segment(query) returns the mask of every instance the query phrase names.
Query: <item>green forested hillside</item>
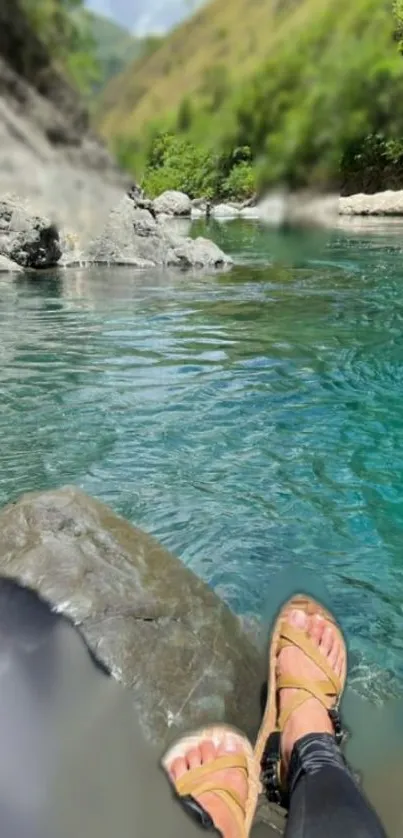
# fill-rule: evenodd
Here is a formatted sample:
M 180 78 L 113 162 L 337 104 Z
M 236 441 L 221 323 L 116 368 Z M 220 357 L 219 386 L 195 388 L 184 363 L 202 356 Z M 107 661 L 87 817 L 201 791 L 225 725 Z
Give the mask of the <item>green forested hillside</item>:
M 189 151 L 193 167 L 198 160 L 206 167 L 202 149 L 210 150 L 215 166 L 224 166 L 227 186 L 234 153 L 242 149 L 234 177 L 246 192 L 244 177 L 253 189 L 248 157 L 263 184 L 284 181 L 295 187 L 311 183 L 321 186 L 334 185 L 341 175 L 345 190 L 353 183 L 355 188 L 377 189 L 388 183 L 403 184 L 403 60 L 398 42 L 396 17 L 388 0 L 212 0 L 195 17 L 172 33 L 153 54 L 133 64 L 108 85 L 98 105 L 97 123 L 126 164 L 138 169 L 143 158 L 148 163 L 147 178 L 154 190 L 173 180 L 180 156 Z M 166 132 L 174 136 L 164 138 L 164 155 L 155 155 L 155 142 L 161 153 L 161 136 Z M 401 12 L 401 0 L 394 3 L 395 14 Z

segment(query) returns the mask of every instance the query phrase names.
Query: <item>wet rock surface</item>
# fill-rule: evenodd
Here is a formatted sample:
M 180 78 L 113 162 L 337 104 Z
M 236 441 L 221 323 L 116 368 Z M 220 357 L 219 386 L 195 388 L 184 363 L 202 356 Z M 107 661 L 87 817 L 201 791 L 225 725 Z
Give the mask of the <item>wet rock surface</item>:
M 114 514 L 108 507 L 72 487 L 56 491 L 28 495 L 0 512 L 0 572 L 18 579 L 37 590 L 79 625 L 94 652 L 131 691 L 142 727 L 149 741 L 163 747 L 183 732 L 203 724 L 222 720 L 240 727 L 253 739 L 259 724 L 259 690 L 265 673 L 262 658 L 251 642 L 238 619 L 207 585 L 149 536 Z

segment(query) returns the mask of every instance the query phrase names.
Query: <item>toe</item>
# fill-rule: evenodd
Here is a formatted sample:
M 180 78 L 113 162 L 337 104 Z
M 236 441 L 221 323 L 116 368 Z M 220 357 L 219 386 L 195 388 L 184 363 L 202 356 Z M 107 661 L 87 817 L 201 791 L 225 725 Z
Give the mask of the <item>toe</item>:
M 307 616 L 303 610 L 297 609 L 293 609 L 290 613 L 288 619 L 289 622 L 292 626 L 301 630 L 306 629 L 308 624 L 308 620 Z
M 202 760 L 200 748 L 192 748 L 187 752 L 186 757 L 187 764 L 189 769 L 194 769 L 200 767 L 202 763 Z
M 336 639 L 333 643 L 333 645 L 328 657 L 328 661 L 331 667 L 336 671 L 336 666 L 339 658 L 340 652 L 340 645 L 339 643 Z
M 222 756 L 233 753 L 238 752 L 242 752 L 243 748 L 241 744 L 238 740 L 229 734 L 224 736 L 217 749 L 217 756 Z
M 321 615 L 317 614 L 311 619 L 309 629 L 309 633 L 311 637 L 316 643 L 319 646 L 321 642 L 325 625 L 325 620 Z
M 187 773 L 188 769 L 187 763 L 184 757 L 180 757 L 175 759 L 169 767 L 168 772 L 170 776 L 173 781 L 177 781 L 183 776 Z
M 328 656 L 333 646 L 334 639 L 334 635 L 331 627 L 327 625 L 323 632 L 322 639 L 319 647 L 321 651 L 324 656 Z
M 216 755 L 216 750 L 213 742 L 209 741 L 205 741 L 200 744 L 201 759 L 203 764 L 211 762 L 215 759 Z

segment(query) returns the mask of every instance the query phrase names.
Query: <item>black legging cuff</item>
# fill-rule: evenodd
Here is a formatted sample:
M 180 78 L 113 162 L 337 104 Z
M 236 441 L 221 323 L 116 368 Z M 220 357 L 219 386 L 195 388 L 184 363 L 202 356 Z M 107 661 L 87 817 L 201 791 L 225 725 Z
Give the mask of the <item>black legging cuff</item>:
M 340 751 L 332 734 L 322 734 L 309 734 L 303 737 L 296 742 L 293 749 L 289 766 L 288 779 L 289 794 L 292 794 L 301 777 L 306 774 L 311 775 L 316 773 L 325 767 L 331 766 L 340 770 L 347 774 L 351 777 L 352 775 L 343 756 Z

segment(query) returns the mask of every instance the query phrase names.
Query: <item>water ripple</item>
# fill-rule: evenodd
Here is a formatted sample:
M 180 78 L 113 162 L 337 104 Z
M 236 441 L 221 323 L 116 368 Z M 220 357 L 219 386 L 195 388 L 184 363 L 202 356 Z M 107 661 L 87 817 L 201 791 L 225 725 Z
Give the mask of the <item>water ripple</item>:
M 293 265 L 272 256 L 285 253 L 289 244 L 248 226 L 214 227 L 216 241 L 242 257 L 244 264 L 225 276 L 186 278 L 161 272 L 139 276 L 129 271 L 70 272 L 60 277 L 49 275 L 40 283 L 0 280 L 0 431 L 1 437 L 0 502 L 4 503 L 25 491 L 75 482 L 157 536 L 211 584 L 239 613 L 261 615 L 276 570 L 296 563 L 318 573 L 328 585 L 359 661 L 356 682 L 372 689 L 377 666 L 390 671 L 390 683 L 403 684 L 403 299 L 397 231 L 332 235 L 319 255 L 297 259 L 298 246 L 292 247 Z

